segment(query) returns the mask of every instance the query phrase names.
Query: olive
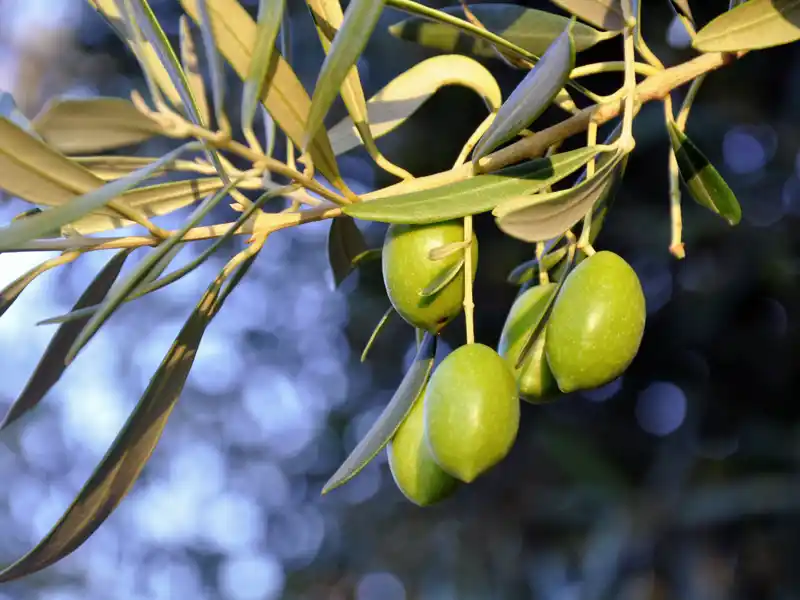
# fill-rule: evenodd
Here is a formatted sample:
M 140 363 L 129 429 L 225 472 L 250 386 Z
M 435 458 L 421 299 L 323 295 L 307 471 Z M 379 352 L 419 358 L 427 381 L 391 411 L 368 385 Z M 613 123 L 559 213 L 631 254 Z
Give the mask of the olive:
M 424 437 L 424 392 L 417 400 L 406 418 L 387 447 L 388 460 L 392 476 L 397 486 L 406 498 L 420 506 L 426 506 L 442 500 L 452 494 L 459 482 L 441 469 L 432 457 Z
M 439 260 L 432 260 L 428 255 L 433 249 L 464 240 L 463 220 L 453 220 L 448 222 L 420 225 L 394 224 L 389 227 L 384 242 L 382 254 L 382 267 L 384 282 L 389 300 L 398 314 L 411 325 L 432 333 L 437 333 L 461 312 L 463 304 L 464 268 L 441 289 L 432 295 L 425 296 L 420 293 L 460 261 L 464 255 L 464 250 L 457 251 Z M 477 239 L 473 236 L 471 246 L 473 279 L 477 268 Z
M 551 400 L 559 391 L 544 354 L 544 349 L 547 332 L 547 326 L 540 327 L 537 337 L 522 364 L 515 368 L 521 353 L 532 331 L 539 323 L 557 286 L 553 282 L 530 287 L 517 297 L 509 312 L 498 343 L 498 352 L 507 362 L 514 372 L 519 392 L 521 398 L 532 403 L 539 403 Z
M 474 343 L 461 346 L 446 357 L 435 370 L 429 383 L 424 402 L 425 418 L 425 436 L 433 457 L 442 469 L 463 482 L 469 483 L 502 460 L 511 449 L 518 433 L 520 417 L 520 405 L 514 376 L 507 363 L 489 346 Z
M 644 332 L 646 313 L 645 299 L 639 279 L 628 263 L 617 254 L 602 250 L 590 256 L 570 272 L 557 296 L 548 322 L 545 349 L 547 361 L 561 391 L 565 393 L 602 386 L 615 379 L 625 371 L 637 354 Z

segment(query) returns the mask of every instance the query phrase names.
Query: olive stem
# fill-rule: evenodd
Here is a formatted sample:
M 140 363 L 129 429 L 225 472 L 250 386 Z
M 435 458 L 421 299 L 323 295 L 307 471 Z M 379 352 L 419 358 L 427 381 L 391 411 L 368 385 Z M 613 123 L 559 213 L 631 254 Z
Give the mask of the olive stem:
M 682 218 L 680 176 L 679 168 L 675 151 L 670 146 L 668 162 L 669 188 L 671 233 L 669 252 L 679 260 L 685 258 L 685 248 L 682 238 Z M 664 100 L 665 119 L 669 122 L 674 122 L 674 114 L 671 96 L 667 95 Z M 674 124 L 682 131 L 685 125 L 688 109 L 695 94 L 688 94 L 684 102 L 685 114 L 683 121 L 683 126 L 679 123 Z M 684 115 L 684 109 L 680 112 Z
M 594 204 L 589 209 L 584 217 L 580 239 L 577 246 L 582 247 L 588 245 L 590 241 L 593 214 L 594 210 Z M 598 127 L 596 123 L 591 123 L 587 129 L 587 147 L 595 146 L 597 139 L 597 131 Z M 590 179 L 595 174 L 596 166 L 596 156 L 593 155 L 587 164 L 586 169 L 586 180 Z
M 536 242 L 536 258 L 538 266 L 539 274 L 539 280 L 541 285 L 546 285 L 550 281 L 548 272 L 542 262 L 544 256 L 545 250 L 545 242 Z
M 464 241 L 468 244 L 464 251 L 465 255 L 464 269 L 465 273 L 464 295 L 463 304 L 465 314 L 466 328 L 466 338 L 467 344 L 474 344 L 475 340 L 474 329 L 474 310 L 473 293 L 472 262 L 473 260 L 471 243 L 473 234 L 472 219 L 471 215 L 464 218 Z

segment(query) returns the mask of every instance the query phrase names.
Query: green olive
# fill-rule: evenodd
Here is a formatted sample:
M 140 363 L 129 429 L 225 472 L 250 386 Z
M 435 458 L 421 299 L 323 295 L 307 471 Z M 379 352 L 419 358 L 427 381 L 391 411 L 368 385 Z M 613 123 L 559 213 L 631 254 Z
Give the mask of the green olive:
M 644 332 L 646 313 L 645 299 L 639 279 L 633 269 L 619 255 L 606 251 L 601 251 L 587 258 L 568 275 L 556 299 L 548 322 L 545 349 L 547 361 L 561 391 L 565 393 L 598 387 L 610 382 L 623 373 L 637 354 Z
M 442 223 L 419 225 L 393 224 L 388 229 L 382 250 L 382 266 L 384 282 L 389 299 L 398 314 L 411 325 L 436 334 L 461 312 L 463 304 L 464 278 L 464 268 L 440 290 L 431 296 L 424 296 L 420 293 L 430 286 L 433 281 L 458 263 L 463 256 L 463 251 L 457 251 L 440 260 L 431 260 L 429 254 L 433 249 L 464 240 L 463 220 L 455 220 Z M 473 237 L 471 248 L 472 252 L 472 275 L 474 279 L 478 261 L 477 240 Z
M 441 469 L 433 459 L 424 437 L 424 392 L 422 393 L 387 447 L 388 461 L 393 478 L 397 486 L 407 499 L 420 506 L 426 506 L 441 501 L 453 493 L 459 482 Z
M 518 433 L 520 417 L 520 405 L 514 376 L 507 364 L 492 348 L 481 344 L 468 344 L 457 349 L 445 358 L 433 373 L 425 396 L 425 436 L 433 457 L 442 469 L 463 482 L 469 483 L 502 460 L 511 449 Z
M 557 285 L 552 282 L 531 287 L 518 296 L 508 314 L 498 345 L 498 352 L 507 362 L 514 372 L 519 392 L 521 398 L 532 403 L 539 403 L 549 401 L 558 393 L 558 388 L 544 354 L 544 349 L 547 330 L 546 325 L 541 329 L 526 358 L 519 368 L 515 368 L 532 328 L 538 324 Z

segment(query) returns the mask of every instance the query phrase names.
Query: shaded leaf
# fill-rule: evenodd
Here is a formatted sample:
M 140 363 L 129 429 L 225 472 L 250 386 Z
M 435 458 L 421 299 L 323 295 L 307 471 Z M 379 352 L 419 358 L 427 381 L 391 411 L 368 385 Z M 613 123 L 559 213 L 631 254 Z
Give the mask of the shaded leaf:
M 329 229 L 328 242 L 328 258 L 333 274 L 335 287 L 339 287 L 346 278 L 355 268 L 354 259 L 368 250 L 366 242 L 363 235 L 355 222 L 351 217 L 344 216 L 334 218 Z
M 308 115 L 302 148 L 306 148 L 307 144 L 316 134 L 323 124 L 324 119 L 340 91 L 351 68 L 355 65 L 375 27 L 384 7 L 384 0 L 350 0 L 344 15 L 342 26 L 336 34 L 320 70 L 314 90 Z
M 106 183 L 100 187 L 72 199 L 66 203 L 0 229 L 0 250 L 9 249 L 75 221 L 101 207 L 106 205 L 119 196 L 150 176 L 157 170 L 187 151 L 198 147 L 197 142 L 190 142 L 167 154 L 157 161 L 122 178 Z
M 18 108 L 14 99 L 10 93 L 4 91 L 0 91 L 0 116 L 12 122 L 18 127 L 35 136 L 40 137 L 35 131 L 31 122 Z
M 677 159 L 681 179 L 688 189 L 695 201 L 724 218 L 731 225 L 739 224 L 741 217 L 741 208 L 736 197 L 718 171 L 710 164 L 708 160 L 684 133 L 680 131 L 674 122 L 668 121 L 667 126 L 673 151 Z
M 755 50 L 773 47 L 790 43 L 800 40 L 800 0 L 749 0 L 716 17 L 698 32 L 693 41 L 693 47 L 702 52 L 733 52 L 745 50 Z
M 256 39 L 244 84 L 242 93 L 241 116 L 242 129 L 248 131 L 252 129 L 252 123 L 262 95 L 260 90 L 271 85 L 271 76 L 269 69 L 275 44 L 282 21 L 285 4 L 285 0 L 259 0 L 259 6 L 256 30 Z
M 363 252 L 354 257 L 352 261 L 353 266 L 357 268 L 362 264 L 368 262 L 376 260 L 381 258 L 382 254 L 382 248 L 378 248 L 376 249 L 370 249 Z
M 210 115 L 203 76 L 201 72 L 189 21 L 185 14 L 179 17 L 179 37 L 182 68 L 198 112 L 201 122 L 209 126 L 210 122 Z
M 508 199 L 536 192 L 554 184 L 584 166 L 598 151 L 593 148 L 582 148 L 576 150 L 555 154 L 549 157 L 536 159 L 491 173 L 478 175 L 467 179 L 415 192 L 370 200 L 346 206 L 342 209 L 348 215 L 361 219 L 390 223 L 419 224 L 441 222 L 456 218 L 477 214 L 491 210 Z
M 682 14 L 690 20 L 690 22 L 694 22 L 694 18 L 691 11 L 689 0 L 671 0 L 672 5 Z
M 358 444 L 345 461 L 323 487 L 322 494 L 325 494 L 347 482 L 355 476 L 387 445 L 407 416 L 429 377 L 433 366 L 436 342 L 436 336 L 426 332 L 424 338 L 418 349 L 412 364 L 389 403 L 363 439 Z
M 69 154 L 95 153 L 137 144 L 163 132 L 159 125 L 141 113 L 130 101 L 120 98 L 92 98 L 90 99 L 55 99 L 48 102 L 33 121 L 33 126 L 49 145 L 61 152 Z
M 548 49 L 539 62 L 535 65 L 500 108 L 496 117 L 477 145 L 473 153 L 473 163 L 514 137 L 536 120 L 552 102 L 560 90 L 563 89 L 575 64 L 575 48 L 569 24 Z
M 66 368 L 64 358 L 72 343 L 88 320 L 85 318 L 64 324 L 59 327 L 42 356 L 37 366 L 20 395 L 12 404 L 0 424 L 0 430 L 4 429 L 37 405 L 58 381 Z M 125 249 L 116 253 L 89 285 L 74 306 L 73 311 L 100 303 L 116 280 L 126 260 L 132 249 Z
M 459 272 L 463 269 L 465 263 L 465 259 L 463 256 L 448 267 L 441 270 L 433 280 L 422 290 L 418 294 L 423 297 L 428 297 L 436 295 L 458 276 Z
M 217 128 L 222 128 L 227 121 L 225 113 L 225 76 L 222 60 L 217 48 L 212 29 L 206 0 L 198 0 L 198 19 L 195 19 L 199 25 L 203 42 L 205 56 L 209 71 L 209 77 L 211 82 L 212 100 L 214 107 Z
M 40 571 L 70 554 L 83 544 L 109 516 L 132 487 L 158 443 L 167 421 L 181 394 L 206 328 L 220 307 L 231 286 L 220 295 L 220 290 L 227 277 L 224 271 L 212 282 L 180 332 L 149 384 L 147 389 L 99 465 L 65 513 L 42 541 L 25 556 L 0 573 L 0 582 L 7 582 Z M 246 261 L 232 277 L 241 276 L 240 271 L 250 266 Z
M 624 153 L 616 153 L 614 159 L 610 160 L 597 171 L 594 176 L 567 190 L 517 198 L 503 203 L 493 211 L 498 226 L 506 235 L 528 242 L 540 242 L 561 234 L 581 220 L 592 207 L 614 188 L 621 174 L 620 166 Z
M 496 80 L 486 68 L 476 61 L 467 57 L 455 55 L 431 57 L 415 65 L 395 78 L 369 100 L 367 107 L 370 130 L 375 139 L 393 131 L 407 119 L 439 89 L 448 85 L 460 85 L 472 89 L 482 97 L 490 111 L 496 111 L 502 103 L 502 95 Z M 329 134 L 334 153 L 339 155 L 361 145 L 362 141 L 351 117 L 345 118 L 330 129 Z
M 395 311 L 393 306 L 390 306 L 384 314 L 374 329 L 362 352 L 360 359 L 362 363 L 366 361 L 368 354 L 372 347 L 378 335 L 389 319 Z
M 539 269 L 539 261 L 534 259 L 524 262 L 513 269 L 509 274 L 507 278 L 508 283 L 515 285 L 523 285 L 538 275 Z M 545 255 L 541 262 L 544 269 L 549 271 L 565 257 L 567 253 L 567 247 L 563 247 Z
M 56 257 L 47 260 L 29 270 L 10 283 L 0 291 L 0 318 L 8 310 L 27 287 L 40 275 L 55 267 L 68 263 L 77 258 L 78 253 L 65 253 Z
M 621 6 L 621 0 L 550 0 L 556 5 L 583 20 L 601 29 L 608 31 L 620 31 L 624 29 L 625 21 Z
M 536 436 L 539 443 L 545 448 L 547 455 L 569 475 L 578 482 L 598 485 L 613 491 L 622 491 L 630 485 L 622 472 L 585 436 L 574 435 L 564 428 L 550 426 L 538 430 Z
M 298 146 L 302 146 L 311 101 L 304 87 L 290 66 L 276 49 L 273 53 L 269 70 L 272 74 L 273 85 L 262 89 L 261 100 L 265 107 L 282 131 Z M 246 79 L 256 39 L 256 24 L 238 0 L 205 0 L 210 28 L 218 49 L 241 79 Z M 321 129 L 313 140 L 308 151 L 316 167 L 331 183 L 343 185 L 327 133 Z M 200 21 L 199 4 L 204 0 L 180 0 L 181 5 L 189 16 L 196 22 Z
M 89 156 L 69 157 L 70 161 L 79 165 L 90 171 L 95 176 L 105 181 L 119 178 L 156 161 L 159 157 L 109 155 L 99 155 L 95 156 Z M 154 177 L 170 171 L 208 172 L 201 168 L 199 164 L 193 161 L 179 159 L 170 165 L 155 173 Z
M 550 12 L 527 8 L 514 4 L 499 3 L 495 4 L 469 4 L 468 8 L 488 30 L 537 56 L 541 56 L 564 30 L 570 19 Z M 499 58 L 494 45 L 468 30 L 463 30 L 450 23 L 432 22 L 427 19 L 413 17 L 392 25 L 388 30 L 396 37 L 447 53 L 464 52 L 483 58 Z M 603 32 L 581 23 L 574 23 L 572 33 L 576 52 L 584 51 L 600 42 L 616 36 L 619 32 Z M 462 5 L 445 7 L 440 11 L 465 19 Z

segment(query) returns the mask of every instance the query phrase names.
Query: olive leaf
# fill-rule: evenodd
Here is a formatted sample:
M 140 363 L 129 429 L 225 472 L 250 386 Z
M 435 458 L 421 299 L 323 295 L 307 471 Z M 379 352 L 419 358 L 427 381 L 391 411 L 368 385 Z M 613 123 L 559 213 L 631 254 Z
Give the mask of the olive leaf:
M 446 268 L 442 269 L 426 287 L 419 292 L 420 297 L 430 297 L 437 294 L 456 278 L 465 265 L 465 258 L 463 255 L 454 263 Z
M 65 253 L 47 260 L 29 270 L 10 283 L 0 291 L 0 318 L 8 310 L 27 287 L 39 276 L 53 268 L 70 262 L 79 256 L 75 253 Z
M 677 159 L 681 179 L 696 202 L 721 216 L 731 225 L 739 224 L 741 217 L 741 208 L 735 195 L 720 174 L 700 151 L 678 127 L 673 121 L 669 120 L 667 126 L 672 147 Z
M 471 243 L 464 241 L 460 241 L 458 242 L 454 242 L 435 247 L 429 251 L 428 258 L 433 261 L 437 261 L 442 260 L 461 250 L 466 249 Z
M 238 0 L 179 0 L 185 11 L 196 23 L 201 24 L 200 4 L 204 4 L 207 9 L 207 23 L 217 47 L 240 78 L 246 79 L 256 39 L 256 24 Z M 278 51 L 273 50 L 269 71 L 272 75 L 272 85 L 261 90 L 261 101 L 276 123 L 295 145 L 302 146 L 311 101 L 304 87 L 291 67 Z M 316 168 L 335 186 L 344 186 L 325 129 L 320 129 L 308 150 Z
M 64 324 L 57 330 L 20 395 L 9 408 L 0 424 L 0 430 L 4 429 L 37 405 L 57 382 L 66 369 L 64 357 L 75 338 L 86 323 L 85 319 Z M 123 249 L 115 254 L 89 285 L 74 306 L 73 311 L 100 303 L 105 297 L 118 276 L 126 260 L 132 249 Z
M 693 41 L 693 47 L 702 52 L 734 52 L 746 50 L 757 50 L 787 44 L 800 40 L 800 0 L 749 0 L 716 17 L 698 32 Z
M 682 14 L 689 19 L 690 22 L 694 22 L 694 18 L 691 10 L 689 0 L 671 0 L 671 3 L 674 8 Z
M 7 119 L 18 127 L 24 130 L 35 137 L 40 138 L 37 132 L 35 131 L 31 122 L 18 108 L 12 95 L 8 92 L 0 91 L 0 117 Z
M 536 120 L 552 102 L 559 91 L 563 89 L 575 64 L 575 48 L 572 36 L 570 23 L 550 46 L 541 59 L 526 76 L 500 108 L 496 117 L 477 145 L 473 153 L 473 163 L 477 161 L 518 134 Z
M 494 77 L 483 65 L 467 57 L 456 55 L 431 57 L 418 63 L 394 79 L 370 99 L 367 105 L 368 121 L 372 137 L 376 139 L 393 131 L 419 109 L 433 94 L 444 86 L 459 85 L 470 88 L 481 96 L 490 111 L 496 111 L 502 103 L 501 91 Z M 337 156 L 361 145 L 362 141 L 351 117 L 347 117 L 328 130 L 334 152 Z
M 355 256 L 352 260 L 352 265 L 357 268 L 362 264 L 368 262 L 375 260 L 380 259 L 382 255 L 382 249 L 380 248 L 366 250 Z
M 393 306 L 390 306 L 379 321 L 369 338 L 362 352 L 360 359 L 362 363 L 366 361 L 368 354 L 381 331 L 395 311 Z
M 195 19 L 199 26 L 203 43 L 205 56 L 209 71 L 209 78 L 211 83 L 212 101 L 214 105 L 216 124 L 219 129 L 228 122 L 225 112 L 225 75 L 221 57 L 218 51 L 211 25 L 207 4 L 208 0 L 198 0 L 197 8 L 199 18 Z
M 359 443 L 322 489 L 322 495 L 344 484 L 358 474 L 390 441 L 407 416 L 428 380 L 433 366 L 436 344 L 436 336 L 426 332 L 422 342 L 419 346 L 413 362 L 389 403 L 363 439 Z
M 513 269 L 509 274 L 507 278 L 508 283 L 515 285 L 522 285 L 534 278 L 538 273 L 540 269 L 540 261 L 533 259 L 524 262 Z M 562 247 L 543 256 L 541 262 L 541 267 L 548 271 L 560 262 L 567 255 L 567 247 Z
M 168 419 L 181 394 L 206 328 L 221 307 L 222 302 L 252 263 L 253 256 L 239 267 L 231 276 L 224 271 L 213 281 L 188 319 L 151 380 L 146 390 L 101 462 L 71 505 L 43 540 L 24 556 L 0 573 L 0 582 L 8 582 L 42 570 L 69 555 L 84 543 L 110 515 L 135 483 L 158 442 Z M 222 286 L 229 277 L 231 283 L 221 292 Z
M 624 29 L 625 25 L 625 20 L 621 5 L 621 0 L 550 0 L 556 5 L 579 18 L 601 29 L 608 31 L 620 31 Z
M 181 15 L 179 19 L 179 43 L 181 58 L 181 65 L 202 123 L 210 124 L 210 117 L 204 79 L 200 70 L 198 57 L 193 39 L 189 20 L 186 15 Z
M 78 154 L 100 152 L 138 144 L 163 132 L 158 124 L 141 113 L 130 101 L 120 98 L 101 98 L 86 99 L 55 99 L 48 102 L 33 121 L 33 127 L 49 145 L 61 152 L 69 154 Z
M 557 182 L 584 166 L 599 150 L 592 148 L 582 148 L 537 159 L 490 173 L 478 175 L 467 179 L 415 192 L 379 198 L 345 206 L 342 210 L 348 215 L 361 219 L 390 223 L 420 224 L 441 222 L 491 210 L 506 200 L 527 194 L 532 194 Z
M 316 82 L 306 125 L 303 149 L 322 126 L 324 119 L 346 80 L 351 68 L 355 65 L 376 25 L 384 7 L 384 0 L 350 0 L 341 27 L 335 36 L 322 65 Z
M 570 19 L 548 12 L 507 3 L 492 4 L 471 4 L 466 6 L 488 30 L 537 56 L 542 55 L 564 30 Z M 447 53 L 464 52 L 483 58 L 499 58 L 494 45 L 470 31 L 462 29 L 451 23 L 433 22 L 425 18 L 411 17 L 389 27 L 389 32 L 396 37 Z M 581 23 L 574 23 L 572 33 L 576 52 L 587 50 L 600 42 L 617 36 L 620 32 L 603 32 Z M 441 8 L 442 12 L 462 18 L 466 15 L 461 5 Z
M 333 218 L 329 231 L 328 240 L 328 258 L 333 274 L 335 287 L 339 287 L 346 278 L 355 268 L 354 259 L 368 250 L 366 242 L 363 235 L 353 219 L 347 216 Z
M 256 29 L 256 39 L 244 84 L 242 93 L 241 112 L 241 126 L 243 130 L 250 131 L 262 93 L 261 89 L 271 86 L 271 76 L 269 69 L 276 40 L 282 23 L 285 4 L 285 0 L 259 0 L 259 6 Z
M 0 229 L 0 250 L 7 250 L 75 221 L 99 208 L 109 204 L 116 198 L 149 177 L 156 171 L 186 152 L 199 147 L 198 142 L 189 142 L 167 154 L 157 161 L 126 176 L 103 185 L 84 194 L 73 198 L 68 202 Z M 4 124 L 0 119 L 0 125 Z
M 506 235 L 528 242 L 545 241 L 564 232 L 581 220 L 588 211 L 617 185 L 622 172 L 621 165 L 625 153 L 617 152 L 612 160 L 610 160 L 590 178 L 571 188 L 566 190 L 511 199 L 496 207 L 493 212 L 498 226 Z
M 116 179 L 128 174 L 157 160 L 157 157 L 110 155 L 71 156 L 68 160 L 85 168 L 98 178 L 106 181 Z M 154 172 L 154 177 L 172 171 L 201 172 L 210 172 L 196 162 L 178 159 L 171 164 L 166 166 L 160 171 Z

